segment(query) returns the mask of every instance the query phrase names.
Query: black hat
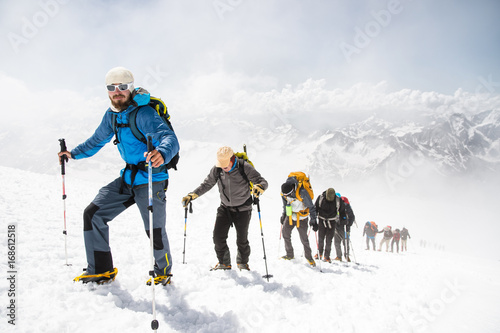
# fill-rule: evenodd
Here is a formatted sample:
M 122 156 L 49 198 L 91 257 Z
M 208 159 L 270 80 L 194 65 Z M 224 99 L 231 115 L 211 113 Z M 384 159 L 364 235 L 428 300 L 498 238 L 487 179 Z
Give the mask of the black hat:
M 294 184 L 289 182 L 284 182 L 281 187 L 281 191 L 283 195 L 288 195 L 292 193 L 294 189 Z

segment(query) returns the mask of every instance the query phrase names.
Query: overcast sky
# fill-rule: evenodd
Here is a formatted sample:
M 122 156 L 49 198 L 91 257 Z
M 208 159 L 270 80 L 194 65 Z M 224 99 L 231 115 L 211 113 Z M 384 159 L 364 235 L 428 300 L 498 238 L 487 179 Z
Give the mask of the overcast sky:
M 68 89 L 76 92 L 103 85 L 104 74 L 113 66 L 125 66 L 133 71 L 139 84 L 161 89 L 193 89 L 200 78 L 208 80 L 207 84 L 216 85 L 223 81 L 254 91 L 280 90 L 287 85 L 297 86 L 309 79 L 325 79 L 328 88 L 347 88 L 359 82 L 376 83 L 386 81 L 391 90 L 412 89 L 452 94 L 459 88 L 472 92 L 500 87 L 500 30 L 500 1 L 489 0 L 481 1 L 390 0 L 386 1 L 314 0 L 309 1 L 287 0 L 98 1 L 56 0 L 24 1 L 5 0 L 0 2 L 0 25 L 1 29 L 0 80 L 19 79 L 31 91 L 48 91 L 56 89 Z M 491 82 L 486 86 L 481 78 Z

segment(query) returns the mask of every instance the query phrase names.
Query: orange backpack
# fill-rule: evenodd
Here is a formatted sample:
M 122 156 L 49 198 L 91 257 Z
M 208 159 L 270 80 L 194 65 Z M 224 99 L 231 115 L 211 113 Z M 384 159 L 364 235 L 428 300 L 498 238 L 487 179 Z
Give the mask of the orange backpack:
M 300 172 L 291 172 L 288 176 L 288 178 L 293 177 L 297 178 L 298 184 L 296 191 L 296 197 L 298 200 L 303 201 L 299 193 L 299 192 L 302 187 L 306 189 L 312 201 L 314 198 L 314 194 L 310 181 L 309 177 L 303 172 L 298 171 Z

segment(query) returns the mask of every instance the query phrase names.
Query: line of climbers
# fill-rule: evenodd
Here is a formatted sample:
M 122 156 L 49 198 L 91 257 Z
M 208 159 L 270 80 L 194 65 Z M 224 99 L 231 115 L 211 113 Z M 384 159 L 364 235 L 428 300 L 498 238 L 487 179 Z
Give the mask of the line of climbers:
M 377 233 L 383 233 L 383 237 L 380 243 L 378 251 L 382 251 L 382 248 L 385 243 L 387 253 L 389 250 L 389 242 L 391 246 L 391 251 L 389 252 L 394 252 L 394 244 L 396 244 L 396 249 L 399 254 L 399 243 L 401 239 L 401 251 L 407 251 L 407 242 L 408 238 L 411 239 L 409 232 L 404 226 L 402 230 L 396 228 L 393 233 L 391 226 L 387 226 L 379 231 L 376 223 L 372 221 L 367 221 L 364 226 L 363 235 L 364 237 L 366 234 L 366 250 L 370 250 L 370 241 L 372 244 L 373 250 L 376 250 L 375 240 Z
M 332 241 L 335 237 L 334 243 L 336 254 L 334 260 L 341 261 L 343 257 L 341 244 L 343 244 L 345 260 L 349 261 L 349 244 L 350 228 L 355 221 L 355 216 L 348 199 L 335 192 L 334 188 L 329 188 L 319 195 L 313 205 L 313 193 L 308 179 L 302 172 L 291 173 L 281 188 L 283 205 L 283 211 L 281 219 L 282 233 L 284 239 L 286 254 L 282 259 L 294 259 L 294 253 L 291 241 L 291 231 L 296 227 L 304 248 L 304 256 L 311 265 L 315 266 L 314 259 L 332 262 L 330 257 Z M 308 238 L 308 221 L 313 230 L 318 232 L 317 244 L 318 252 L 313 258 Z
M 150 273 L 154 279 L 154 284 L 169 284 L 171 279 L 172 259 L 166 228 L 166 193 L 169 182 L 169 169 L 175 168 L 179 157 L 180 145 L 172 126 L 166 106 L 160 99 L 153 97 L 145 89 L 134 87 L 134 75 L 127 68 L 115 67 L 106 74 L 105 82 L 110 104 L 96 130 L 87 140 L 68 151 L 64 144 L 57 156 L 63 168 L 65 162 L 92 157 L 112 140 L 126 164 L 118 177 L 102 188 L 83 212 L 83 231 L 87 264 L 84 273 L 74 279 L 83 283 L 113 281 L 118 272 L 113 264 L 109 236 L 109 222 L 133 205 L 137 206 L 141 215 L 146 235 L 153 238 L 152 249 L 154 260 L 154 269 Z M 235 226 L 237 237 L 237 264 L 239 269 L 249 270 L 248 263 L 250 252 L 248 229 L 252 211 L 253 198 L 258 198 L 268 187 L 268 183 L 252 165 L 245 153 L 236 153 L 229 147 L 221 147 L 217 153 L 217 161 L 201 185 L 182 198 L 184 208 L 193 200 L 209 191 L 213 186 L 218 185 L 221 203 L 217 211 L 213 233 L 213 240 L 218 263 L 213 269 L 231 269 L 231 256 L 226 242 L 230 227 Z M 335 236 L 336 260 L 342 260 L 341 244 L 344 245 L 345 259 L 349 261 L 349 241 L 350 228 L 356 220 L 348 199 L 335 192 L 333 188 L 326 189 L 313 203 L 314 195 L 308 178 L 303 172 L 295 172 L 290 174 L 281 188 L 283 205 L 283 212 L 281 220 L 286 253 L 284 259 L 295 258 L 290 234 L 295 227 L 298 231 L 304 248 L 304 254 L 310 265 L 315 266 L 308 238 L 308 225 L 319 232 L 317 259 L 330 261 L 331 243 Z M 152 230 L 149 219 L 154 206 Z M 153 147 L 148 153 L 147 136 Z M 148 173 L 149 165 L 153 171 L 150 179 Z
M 280 237 L 283 236 L 286 254 L 281 258 L 289 260 L 295 258 L 291 238 L 292 229 L 297 228 L 304 250 L 304 255 L 311 267 L 316 265 L 315 259 L 321 259 L 331 263 L 330 255 L 332 241 L 335 236 L 336 260 L 343 260 L 341 244 L 344 245 L 345 259 L 349 261 L 349 241 L 350 228 L 355 221 L 355 216 L 347 198 L 343 197 L 332 188 L 325 191 L 313 202 L 314 194 L 308 177 L 302 172 L 291 172 L 281 187 L 283 207 Z M 185 208 L 193 200 L 204 194 L 217 184 L 219 191 L 221 203 L 217 211 L 213 235 L 214 246 L 218 261 L 217 265 L 212 269 L 231 269 L 231 258 L 229 249 L 226 241 L 230 227 L 234 226 L 236 230 L 236 238 L 237 250 L 236 262 L 239 269 L 249 269 L 248 260 L 250 253 L 250 248 L 248 240 L 248 228 L 252 210 L 252 195 L 257 198 L 267 189 L 268 184 L 248 159 L 247 153 L 235 153 L 231 147 L 221 147 L 217 152 L 217 159 L 216 163 L 200 186 L 183 197 L 182 203 Z M 313 257 L 308 237 L 308 231 L 309 227 L 319 232 L 318 248 L 319 254 Z

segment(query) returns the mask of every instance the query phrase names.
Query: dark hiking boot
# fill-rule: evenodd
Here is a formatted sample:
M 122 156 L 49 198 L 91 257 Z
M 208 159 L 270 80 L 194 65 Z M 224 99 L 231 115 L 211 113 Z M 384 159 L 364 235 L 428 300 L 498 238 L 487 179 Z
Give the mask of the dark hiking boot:
M 285 255 L 286 256 L 282 256 L 281 259 L 290 260 L 294 259 L 294 257 L 292 257 Z
M 117 268 L 114 268 L 113 270 L 102 273 L 96 274 L 90 274 L 87 272 L 85 272 L 81 275 L 73 279 L 74 282 L 81 282 L 84 284 L 91 282 L 98 284 L 103 284 L 113 282 L 118 272 Z
M 171 284 L 171 280 L 172 274 L 169 274 L 165 275 L 157 275 L 154 279 L 154 284 L 156 285 L 160 285 L 158 284 L 165 286 L 169 284 Z M 149 279 L 146 283 L 147 285 L 151 285 L 151 278 L 149 278 Z
M 322 259 L 323 256 L 321 255 L 320 254 L 318 258 L 318 254 L 315 254 L 314 257 L 315 260 Z
M 310 259 L 307 260 L 309 264 L 313 267 L 316 267 L 316 264 L 314 260 L 313 259 L 309 260 Z
M 338 261 L 342 261 L 342 258 L 338 257 L 337 257 L 333 260 Z

